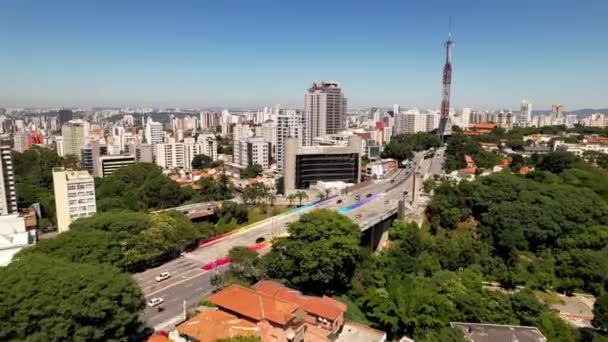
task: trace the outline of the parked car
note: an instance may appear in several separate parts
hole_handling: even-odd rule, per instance
[[[341,204],[342,202],[341,198],[340,200],[339,198],[337,201],[337,204]]]
[[[368,198],[372,196],[372,195],[373,194],[369,193],[365,196]]]
[[[160,282],[170,278],[171,277],[169,272],[164,272],[160,274],[155,278],[157,282]]]
[[[148,306],[153,307],[157,306],[163,303],[164,301],[164,299],[159,297],[157,297],[150,299],[148,302]]]

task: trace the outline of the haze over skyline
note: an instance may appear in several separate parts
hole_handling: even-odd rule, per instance
[[[490,1],[421,1],[414,3],[399,1],[312,1],[137,1],[9,1],[0,2],[0,37],[3,49],[0,58],[0,106],[109,106],[254,107],[276,103],[302,108],[307,87],[314,81],[333,80],[340,82],[351,108],[398,104],[426,108],[439,108],[441,73],[444,57],[443,44],[447,36],[449,16],[453,17],[454,54],[453,59],[452,102],[454,107],[470,106],[484,109],[517,108],[522,98],[530,101],[536,109],[547,109],[554,103],[562,103],[566,109],[607,107],[608,79],[605,15],[608,11],[608,1],[513,1],[497,3]]]

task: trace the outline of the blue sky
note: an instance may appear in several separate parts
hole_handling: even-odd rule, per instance
[[[514,0],[402,1],[256,0],[175,1],[79,0],[0,0],[0,106],[70,106],[115,105],[119,106],[246,107],[279,103],[302,108],[305,90],[314,80],[336,80],[341,82],[351,107],[390,106],[395,102],[407,107],[438,108],[444,43],[447,34],[449,16],[453,17],[454,54],[452,102],[456,107],[497,108],[517,108],[524,97],[533,103],[535,109],[548,108],[553,103],[563,103],[566,110],[585,107],[608,107],[608,1]]]

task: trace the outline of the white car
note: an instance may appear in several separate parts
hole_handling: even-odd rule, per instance
[[[164,299],[162,298],[156,297],[158,298],[153,298],[148,301],[148,306],[153,307],[154,307],[163,303],[164,301]]]
[[[160,282],[165,280],[171,277],[169,273],[170,272],[163,272],[155,278],[157,282]]]

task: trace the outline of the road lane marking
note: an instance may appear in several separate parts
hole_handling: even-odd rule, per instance
[[[193,276],[179,281],[163,288],[147,294],[144,297],[146,298],[163,291],[168,289],[185,282],[200,276],[207,274],[208,272],[201,270],[200,271],[202,272],[198,274]]]

